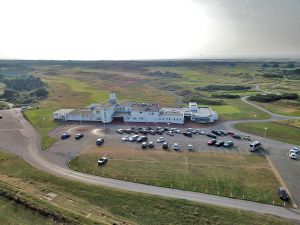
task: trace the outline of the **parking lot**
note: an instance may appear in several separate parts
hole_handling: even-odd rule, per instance
[[[133,133],[129,134],[125,132],[121,134],[116,132],[117,129],[131,129],[131,126],[121,125],[102,125],[88,124],[82,125],[66,125],[58,128],[51,132],[51,135],[58,139],[59,141],[49,148],[49,150],[43,154],[47,154],[47,158],[55,160],[55,163],[62,165],[66,163],[66,161],[73,158],[91,146],[95,145],[97,138],[101,138],[104,139],[104,145],[109,146],[126,149],[131,148],[143,151],[163,151],[162,146],[163,143],[157,143],[157,139],[160,137],[164,137],[164,142],[169,143],[169,151],[174,151],[171,146],[175,143],[178,143],[179,147],[178,153],[184,153],[187,149],[188,145],[193,145],[193,152],[209,152],[232,153],[251,154],[248,152],[250,140],[239,140],[234,138],[229,135],[225,136],[224,135],[215,137],[217,140],[221,140],[225,142],[230,141],[234,141],[234,146],[230,148],[227,148],[223,146],[219,147],[214,146],[208,146],[207,142],[213,138],[207,136],[202,134],[194,134],[190,137],[184,136],[182,133],[186,131],[187,128],[183,128],[177,127],[181,133],[173,132],[173,136],[168,135],[165,131],[162,135],[156,134],[155,135],[149,134],[145,135],[140,133],[136,134]],[[154,142],[154,148],[150,148],[142,149],[141,147],[142,143],[126,141],[121,141],[122,137],[129,136],[129,137],[135,135],[147,137],[147,142]],[[60,140],[60,136],[64,133],[71,134],[71,137],[65,140]],[[201,128],[193,128],[194,130],[198,129],[206,133],[211,133],[211,128]],[[79,140],[74,139],[75,135],[80,133],[85,136]],[[140,127],[144,129],[148,127]],[[154,129],[157,127],[150,127]],[[59,162],[56,160],[60,159]]]

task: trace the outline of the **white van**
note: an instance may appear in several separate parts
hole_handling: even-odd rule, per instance
[[[260,142],[256,141],[253,142],[249,144],[250,148],[249,150],[252,152],[256,151],[263,148],[262,144]]]

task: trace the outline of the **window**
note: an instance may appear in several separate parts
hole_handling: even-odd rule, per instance
[[[143,120],[144,118],[143,117],[139,117],[139,120]]]

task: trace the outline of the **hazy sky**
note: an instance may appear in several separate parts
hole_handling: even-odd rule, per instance
[[[5,59],[73,59],[90,60],[113,59],[163,59],[211,57],[254,56],[275,56],[300,55],[300,0],[25,0],[0,0],[0,58]]]

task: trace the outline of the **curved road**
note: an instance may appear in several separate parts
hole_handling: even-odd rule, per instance
[[[155,195],[167,197],[183,199],[226,207],[252,211],[259,213],[275,215],[281,217],[300,221],[300,211],[297,209],[292,209],[275,206],[253,202],[217,196],[194,192],[185,191],[167,188],[146,185],[123,181],[89,175],[74,171],[65,166],[59,166],[49,161],[42,153],[40,140],[40,136],[36,129],[25,119],[19,109],[12,109],[7,111],[18,123],[20,125],[19,130],[26,139],[27,147],[21,152],[16,152],[22,157],[31,165],[39,169],[60,177],[83,182],[90,184],[99,185],[123,190]],[[230,125],[228,122],[225,126]]]

